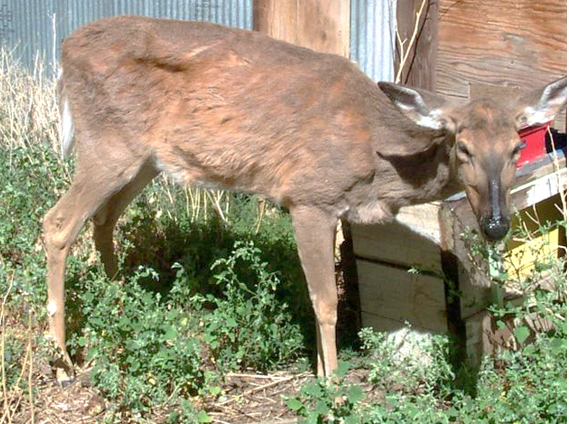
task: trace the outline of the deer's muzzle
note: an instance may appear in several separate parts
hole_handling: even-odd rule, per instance
[[[505,216],[491,216],[490,218],[481,218],[480,226],[486,238],[491,241],[497,241],[502,239],[507,233],[510,227],[510,221],[509,217]]]
[[[507,212],[509,208],[505,205],[505,193],[498,178],[489,179],[490,215],[488,216],[483,216],[480,220],[480,226],[483,233],[486,238],[491,241],[497,241],[502,239],[508,231],[510,226],[510,220]]]

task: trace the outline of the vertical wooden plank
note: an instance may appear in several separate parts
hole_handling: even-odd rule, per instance
[[[320,52],[336,54],[348,57],[350,40],[350,0],[254,0],[253,11],[254,29],[275,38]],[[361,326],[359,295],[357,281],[357,274],[350,227],[348,223],[342,221],[342,226],[336,235],[337,244],[343,239],[340,247],[342,276],[339,282],[339,308],[341,312],[338,327],[339,331],[354,335]]]
[[[321,52],[339,54],[347,57],[349,53],[350,7],[350,0],[254,0],[254,28],[272,37]]]
[[[436,87],[436,60],[438,45],[438,32],[439,0],[397,0],[397,31],[401,40],[405,43],[403,52],[397,42],[395,64],[395,75],[402,62],[405,49],[412,40],[418,13],[421,8],[422,2],[425,1],[424,9],[420,17],[415,40],[403,70],[401,83],[433,91]]]
[[[350,4],[349,0],[309,0],[299,1],[298,22],[299,33],[298,44],[304,47],[308,47],[321,52],[338,54],[347,57],[349,53],[350,9]]]
[[[451,210],[444,202],[439,210],[438,215],[440,230],[440,252],[441,266],[444,277],[444,285],[447,325],[448,331],[456,344],[457,348],[452,350],[451,362],[457,369],[464,363],[467,358],[467,334],[465,322],[462,318],[461,306],[461,302],[459,294],[459,260],[453,251],[455,243],[454,234],[454,227],[453,223],[454,217]]]
[[[253,25],[255,30],[268,35],[273,38],[289,42],[293,44],[297,44],[298,34],[298,0],[254,0],[253,19]]]

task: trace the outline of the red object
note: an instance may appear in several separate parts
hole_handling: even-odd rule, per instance
[[[526,143],[526,147],[521,150],[521,155],[516,165],[519,168],[526,164],[545,156],[547,154],[546,147],[546,141],[548,132],[551,122],[538,126],[530,127],[522,129],[518,132],[521,140]]]

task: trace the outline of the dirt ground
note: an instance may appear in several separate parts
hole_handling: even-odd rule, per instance
[[[278,424],[294,423],[299,420],[285,407],[283,395],[295,395],[305,381],[312,376],[307,373],[301,374],[288,374],[260,375],[244,374],[227,374],[227,380],[223,388],[223,396],[200,406],[206,410],[215,423],[245,424],[250,423]],[[16,424],[33,423],[49,424],[62,423],[98,423],[102,421],[110,405],[97,392],[89,383],[88,370],[78,370],[76,380],[66,387],[61,387],[54,378],[46,378],[34,384],[38,390],[32,406],[25,399],[24,393],[12,393],[9,405],[13,412],[7,422]],[[168,411],[156,411],[152,418],[158,423],[167,421]]]
[[[48,369],[36,370],[33,386],[36,390],[33,403],[27,401],[29,393],[9,391],[8,402],[0,402],[0,423],[11,424],[88,424],[103,423],[105,416],[112,407],[89,383],[89,369],[76,369],[76,377],[73,383],[62,387]],[[311,373],[294,374],[285,372],[281,372],[269,375],[262,375],[251,373],[231,373],[226,375],[226,380],[222,388],[222,396],[208,400],[197,407],[206,410],[213,424],[282,424],[297,423],[300,419],[288,410],[282,397],[297,395],[302,385],[308,380],[314,377]],[[359,384],[364,390],[368,399],[378,399],[382,396],[367,381],[367,370],[355,368],[351,370],[346,380],[347,384]],[[157,410],[152,412],[150,419],[157,424],[168,422],[169,410]],[[128,423],[134,421],[134,416],[132,420],[128,418],[121,422]]]
[[[89,368],[75,368],[76,377],[74,382],[65,387],[60,385],[45,360],[37,360],[34,366],[34,379],[30,382],[35,391],[33,402],[28,401],[29,393],[9,391],[7,400],[0,398],[0,424],[80,424],[102,423],[106,414],[111,406],[89,382]],[[222,390],[223,396],[209,401],[199,407],[205,409],[215,424],[285,424],[298,422],[299,418],[292,414],[286,406],[283,397],[296,395],[307,380],[314,377],[311,373],[294,374],[285,372],[268,375],[259,375],[252,372],[227,374]],[[341,258],[347,263],[337,263],[337,276],[339,300],[339,312],[338,333],[340,338],[356,334],[360,326],[359,317],[359,297],[356,284],[350,283],[354,277],[353,259],[344,253]],[[352,370],[347,378],[348,382],[361,385],[371,398],[377,396],[372,387],[365,383],[367,370]],[[169,411],[153,411],[152,418],[157,424],[166,423]]]

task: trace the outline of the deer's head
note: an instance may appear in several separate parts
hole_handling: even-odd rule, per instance
[[[502,239],[509,229],[510,197],[509,192],[515,179],[516,163],[524,146],[517,133],[521,128],[543,124],[550,122],[567,102],[567,82],[565,77],[542,88],[514,100],[507,101],[497,98],[490,98],[472,101],[465,105],[456,105],[432,93],[389,83],[378,83],[380,88],[400,111],[418,125],[434,130],[446,132],[452,142],[450,150],[449,164],[464,189],[484,235],[487,239],[494,241]],[[412,155],[430,148],[439,138],[418,138],[412,145],[400,147],[399,154]]]

